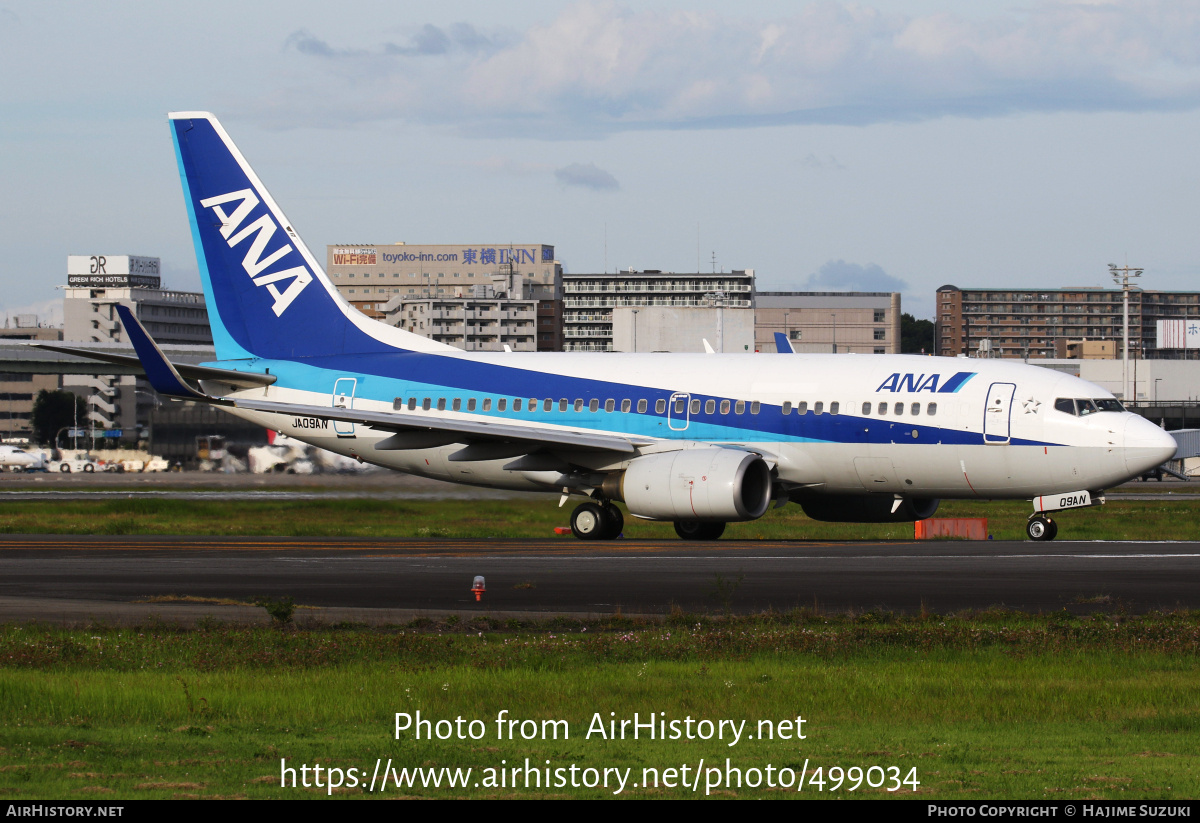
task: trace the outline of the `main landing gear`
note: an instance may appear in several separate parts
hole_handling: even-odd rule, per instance
[[[723,522],[678,521],[674,523],[676,534],[684,540],[697,541],[707,541],[720,539],[727,525]]]
[[[1044,514],[1036,513],[1027,520],[1026,532],[1029,538],[1035,541],[1048,541],[1052,540],[1056,537],[1058,530],[1057,523]]]
[[[617,506],[607,501],[590,501],[581,504],[573,510],[570,521],[572,533],[578,538],[584,540],[613,540],[622,533],[624,522],[623,514]],[[708,541],[720,539],[727,525],[723,522],[678,521],[674,523],[676,534],[684,540],[695,541]]]
[[[576,507],[571,516],[571,530],[577,538],[585,540],[613,540],[623,532],[624,519],[620,509],[610,502],[597,503],[593,502],[586,502]]]

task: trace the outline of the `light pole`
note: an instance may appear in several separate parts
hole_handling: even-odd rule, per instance
[[[836,313],[831,313],[832,323],[832,353],[835,354],[837,353],[836,331]]]
[[[1128,352],[1129,344],[1129,307],[1130,277],[1139,278],[1145,269],[1139,268],[1131,268],[1126,264],[1122,269],[1110,263],[1109,268],[1115,283],[1122,287],[1123,301],[1123,393],[1122,399],[1125,404],[1129,402]]]
[[[784,316],[784,332],[785,338],[790,341],[789,326],[789,320],[790,312],[785,311]]]
[[[631,309],[632,317],[632,352],[637,352],[636,336],[637,328],[636,322],[637,322],[638,309]]]
[[[1163,378],[1154,378],[1154,401],[1157,406],[1158,401],[1157,392],[1158,383],[1162,381]]]

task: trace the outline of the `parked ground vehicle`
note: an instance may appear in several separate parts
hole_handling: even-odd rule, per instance
[[[85,452],[64,453],[62,459],[49,461],[46,465],[47,471],[66,473],[80,472],[91,473],[100,469],[100,465]]]

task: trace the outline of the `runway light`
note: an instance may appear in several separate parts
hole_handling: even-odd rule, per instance
[[[486,590],[485,578],[481,575],[474,576],[474,578],[471,590],[475,595],[477,603],[481,601],[481,596]]]

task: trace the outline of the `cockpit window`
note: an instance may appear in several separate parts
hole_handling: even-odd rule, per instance
[[[1104,411],[1124,412],[1124,408],[1120,402],[1114,398],[1103,398],[1094,400],[1083,398],[1058,398],[1055,402],[1055,409],[1062,412],[1078,416],[1085,416]]]

